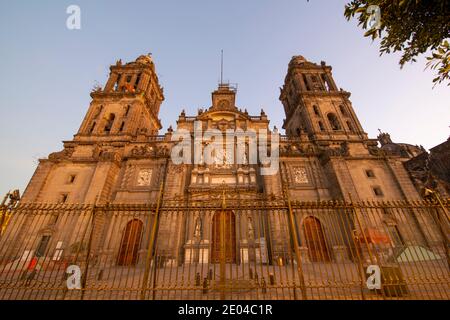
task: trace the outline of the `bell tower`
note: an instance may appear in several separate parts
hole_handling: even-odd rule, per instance
[[[309,136],[311,140],[363,140],[367,139],[367,135],[364,131],[354,111],[349,99],[350,93],[337,88],[331,73],[332,68],[322,61],[320,65],[308,61],[302,56],[294,56],[290,61],[284,85],[281,89],[280,99],[283,104],[286,117],[283,126],[288,136],[294,137],[306,132]]]
[[[75,140],[89,140],[95,137],[106,137],[122,139],[127,136],[132,137],[138,134],[157,135],[162,126],[158,117],[161,104],[164,99],[163,90],[160,86],[151,55],[142,55],[133,62],[122,64],[121,60],[117,61],[115,65],[111,66],[109,78],[104,88],[97,87],[90,93],[93,100],[76,136]]]

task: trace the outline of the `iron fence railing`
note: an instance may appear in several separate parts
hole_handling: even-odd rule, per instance
[[[9,213],[2,230],[0,241],[0,299],[449,299],[450,295],[448,202],[437,203],[426,201],[358,202],[329,201],[325,202],[307,202],[270,198],[246,199],[246,195],[229,196],[220,194],[206,201],[161,199],[155,204],[130,205],[122,204],[89,205],[75,204],[21,204]],[[370,265],[380,268],[381,287],[369,289],[367,269]],[[67,273],[69,265],[80,269],[79,289],[69,288],[71,281],[76,285],[78,274]]]

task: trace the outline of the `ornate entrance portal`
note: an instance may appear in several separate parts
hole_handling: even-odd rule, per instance
[[[230,210],[219,210],[214,214],[212,228],[212,246],[211,259],[212,263],[220,263],[222,247],[224,251],[224,255],[226,263],[236,263],[236,242],[235,219],[235,214]]]
[[[138,251],[140,247],[141,237],[142,237],[143,225],[142,221],[137,219],[133,219],[127,223],[122,239],[118,256],[117,261],[118,266],[129,266],[136,265],[138,258]]]
[[[308,247],[311,261],[316,262],[326,262],[330,261],[329,253],[328,250],[322,225],[318,219],[310,216],[304,220],[304,229],[307,247]]]

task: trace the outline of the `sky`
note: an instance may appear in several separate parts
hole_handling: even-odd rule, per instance
[[[176,120],[183,108],[187,114],[196,115],[197,109],[211,106],[211,93],[217,86],[220,75],[220,51],[224,49],[224,79],[238,84],[237,106],[256,116],[263,107],[273,126],[281,128],[285,114],[278,98],[291,56],[302,55],[309,60],[318,63],[323,60],[333,67],[333,76],[338,86],[352,93],[350,98],[363,127],[371,138],[376,138],[379,129],[390,133],[393,141],[422,145],[428,149],[445,141],[450,136],[450,91],[448,85],[432,86],[433,72],[425,69],[425,59],[421,59],[400,69],[397,54],[379,56],[379,44],[364,37],[355,20],[348,22],[343,16],[345,1],[335,0],[248,0],[132,1],[98,0],[10,1],[0,0],[0,151],[0,196],[17,187],[23,192],[40,159],[62,149],[62,141],[71,139],[78,129],[90,103],[90,92],[96,82],[105,84],[109,71],[109,66],[119,59],[125,62],[133,61],[141,54],[152,53],[165,97],[160,114],[163,126],[161,134],[165,133],[169,125],[176,127]],[[70,30],[65,26],[68,15],[65,11],[69,5],[78,5],[81,10],[81,30]]]

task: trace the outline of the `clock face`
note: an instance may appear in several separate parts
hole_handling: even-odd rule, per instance
[[[151,180],[152,170],[150,169],[144,169],[140,170],[138,175],[137,182],[138,186],[148,186],[151,184]]]

